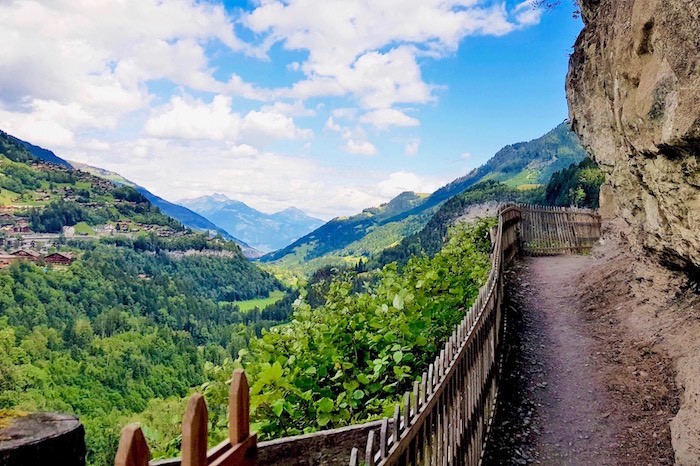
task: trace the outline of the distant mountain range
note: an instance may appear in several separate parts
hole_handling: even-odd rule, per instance
[[[324,221],[309,216],[299,209],[291,207],[273,214],[267,214],[259,211],[239,201],[231,199],[222,194],[215,194],[191,199],[183,199],[178,202],[223,228],[230,233],[241,239],[256,249],[265,252],[277,250],[286,246],[324,224]]]
[[[378,208],[368,209],[354,216],[336,218],[281,250],[262,256],[261,261],[274,262],[286,267],[299,269],[308,272],[322,266],[352,263],[363,257],[368,257],[400,242],[403,238],[421,230],[445,201],[463,192],[478,183],[489,180],[502,183],[507,187],[525,191],[538,188],[547,183],[553,173],[568,167],[572,163],[578,164],[587,155],[575,134],[569,128],[568,122],[564,122],[540,138],[507,146],[500,150],[484,165],[457,179],[429,195],[419,195],[404,192],[388,203]]]

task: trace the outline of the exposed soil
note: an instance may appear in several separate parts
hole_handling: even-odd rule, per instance
[[[676,386],[676,374],[669,346],[661,343],[657,321],[640,319],[643,304],[667,295],[677,296],[683,286],[683,279],[670,280],[665,269],[644,266],[644,274],[653,269],[654,280],[669,289],[664,292],[648,286],[635,287],[641,262],[625,249],[624,242],[607,240],[604,246],[598,247],[593,256],[565,256],[523,259],[509,274],[510,285],[507,306],[511,347],[506,362],[499,405],[490,446],[486,453],[485,464],[610,465],[653,465],[674,463],[670,422],[678,410],[680,390]],[[688,461],[676,458],[677,464],[699,464]],[[648,312],[659,314],[657,302]],[[690,290],[686,300],[696,295]]]

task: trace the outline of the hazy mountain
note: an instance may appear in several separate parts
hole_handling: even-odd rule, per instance
[[[322,225],[323,221],[309,216],[299,209],[291,207],[273,214],[267,214],[259,211],[239,201],[231,199],[222,194],[215,194],[192,199],[183,199],[178,202],[203,216],[260,251],[272,251],[283,247],[291,243]]]
[[[418,198],[412,193],[403,193],[382,207],[366,209],[356,216],[336,218],[281,250],[263,256],[262,261],[274,261],[284,266],[311,271],[316,267],[356,261],[360,257],[367,257],[388,247],[396,245],[405,237],[421,230],[445,201],[463,192],[478,183],[489,180],[505,184],[507,188],[523,191],[539,188],[546,184],[553,173],[582,160],[587,156],[577,137],[569,128],[568,122],[564,122],[543,136],[528,142],[522,142],[506,146],[500,150],[484,165],[457,179],[429,195]]]

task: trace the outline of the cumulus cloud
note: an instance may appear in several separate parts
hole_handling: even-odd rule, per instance
[[[189,97],[173,96],[168,104],[154,110],[145,125],[144,130],[146,135],[155,137],[202,140],[227,140],[234,141],[238,139],[241,130],[242,122],[240,116],[231,111],[232,97],[217,94],[210,104]]]
[[[281,139],[300,139],[312,137],[313,133],[311,130],[298,128],[295,124],[293,118],[286,116],[279,111],[274,109],[270,110],[250,111],[243,119],[241,130],[241,136],[243,140],[259,145],[263,145],[271,141]]]
[[[149,138],[114,143],[107,158],[90,150],[72,149],[60,153],[69,159],[100,166],[117,172],[140,185],[148,186],[154,193],[172,201],[219,192],[268,212],[278,211],[292,204],[302,207],[307,213],[326,219],[341,215],[356,214],[366,207],[380,205],[404,190],[426,191],[444,184],[444,180],[422,178],[407,172],[390,173],[358,170],[350,168],[343,170],[325,165],[311,158],[263,151],[244,145],[232,146],[224,141],[200,141],[194,146],[183,144],[181,140]],[[197,151],[197,163],[192,163],[193,146]]]
[[[345,150],[352,154],[367,155],[369,156],[377,154],[377,149],[370,141],[363,140],[347,139],[345,146]]]
[[[389,1],[359,0],[351,2],[344,0],[327,0],[323,2],[311,2],[303,0],[268,0],[242,19],[244,24],[255,32],[264,35],[268,48],[281,41],[287,49],[309,51],[308,59],[295,67],[307,77],[287,90],[287,94],[303,98],[325,95],[353,95],[366,108],[388,108],[397,103],[424,103],[432,99],[432,88],[423,81],[416,57],[422,54],[441,56],[456,50],[461,40],[470,35],[504,35],[524,25],[533,24],[538,19],[519,5],[513,13],[517,16],[512,22],[504,2],[484,0],[415,0]]]
[[[422,193],[429,193],[434,191],[441,186],[441,181],[431,180],[425,180],[414,173],[405,171],[398,171],[390,174],[388,177],[377,184],[377,191],[380,196],[391,198],[405,191],[412,191]]]
[[[519,4],[518,4],[514,10],[514,17],[517,24],[524,27],[539,24],[543,12],[541,8],[533,5],[532,0],[526,0]]]
[[[393,126],[408,127],[415,126],[419,126],[420,122],[415,118],[409,116],[399,110],[388,108],[383,109],[374,110],[365,114],[360,118],[360,122],[372,125],[377,128],[382,129],[386,129]]]
[[[206,46],[213,41],[231,50],[254,53],[254,49],[237,38],[232,20],[221,5],[183,0],[108,0],[97,2],[84,0],[43,2],[16,0],[0,3],[0,19],[3,26],[0,30],[0,107],[6,112],[25,115],[29,121],[43,121],[43,126],[53,128],[47,141],[68,144],[77,132],[94,127],[114,128],[123,117],[137,110],[149,108],[151,100],[147,85],[149,81],[165,79],[177,85],[209,92],[237,91],[254,98],[260,91],[233,75],[227,83],[215,80]],[[54,113],[46,114],[47,108]]]
[[[292,117],[287,116],[273,106],[265,107],[258,111],[254,110],[249,112],[243,117],[232,110],[233,99],[229,96],[216,95],[209,104],[188,96],[173,96],[169,103],[153,110],[144,127],[144,133],[148,136],[177,139],[227,141],[233,142],[241,141],[261,146],[273,141],[283,139],[298,139],[312,137],[313,131],[296,127]],[[293,110],[294,106],[285,106],[284,109]]]

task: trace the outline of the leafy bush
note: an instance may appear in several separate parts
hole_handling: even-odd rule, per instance
[[[253,427],[265,439],[346,425],[388,414],[400,396],[421,373],[471,304],[488,275],[490,265],[488,231],[495,221],[483,219],[474,226],[456,228],[444,248],[432,258],[418,257],[411,259],[400,274],[395,263],[385,266],[361,292],[353,292],[353,279],[349,274],[332,280],[324,305],[313,309],[301,294],[292,321],[264,332],[262,337],[251,341],[249,349],[240,351],[240,357],[234,362],[228,360],[221,366],[210,364],[205,365],[207,383],[202,387],[209,405],[213,428],[213,442],[223,437],[226,424],[227,384],[233,367],[243,367],[251,381],[251,399]]]

